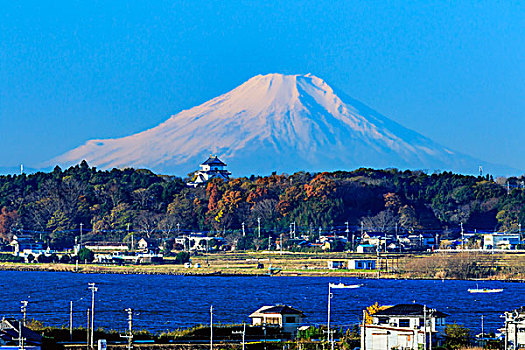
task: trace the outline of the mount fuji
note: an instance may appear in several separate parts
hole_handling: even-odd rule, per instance
[[[76,164],[85,159],[91,165],[101,168],[124,167],[147,168],[157,172],[184,175],[194,170],[212,153],[227,163],[234,176],[256,174],[266,175],[274,171],[278,172],[350,170],[360,167],[445,170],[467,173],[477,173],[479,165],[493,173],[507,173],[516,171],[504,166],[497,166],[456,152],[396,123],[357,101],[336,92],[321,79],[310,74],[296,75],[269,74],[255,76],[233,90],[200,105],[178,113],[154,128],[129,136],[113,139],[94,139],[49,161],[46,166],[60,165],[65,166]]]

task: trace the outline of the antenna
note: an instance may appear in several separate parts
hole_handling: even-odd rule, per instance
[[[21,164],[20,169],[20,174],[23,175],[24,173],[24,168],[23,164]]]
[[[479,175],[480,177],[483,176],[483,168],[480,164],[479,169]]]

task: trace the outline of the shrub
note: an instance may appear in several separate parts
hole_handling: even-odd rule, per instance
[[[175,264],[182,264],[186,263],[190,261],[190,254],[187,252],[179,252],[175,257]]]

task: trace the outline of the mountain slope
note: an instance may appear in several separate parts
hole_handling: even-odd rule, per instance
[[[494,166],[450,150],[415,132],[407,129],[358,102],[346,97],[344,102],[323,80],[312,75],[292,75],[270,74],[256,76],[233,90],[196,107],[180,112],[156,127],[130,136],[116,139],[92,140],[48,162],[47,166],[57,164],[68,166],[79,162],[84,159],[91,165],[103,168],[120,167],[145,167],[155,171],[183,175],[193,170],[212,153],[216,154],[227,163],[234,175],[267,174],[273,171],[277,172],[347,170],[359,167],[390,167],[420,169],[439,169],[475,173],[481,164],[495,171],[510,171],[503,167],[497,170]]]

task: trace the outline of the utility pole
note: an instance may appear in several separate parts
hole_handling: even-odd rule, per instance
[[[424,350],[427,350],[427,325],[426,320],[427,310],[426,305],[423,306],[424,322],[423,321],[424,329]]]
[[[95,283],[88,283],[89,287],[87,288],[90,289],[92,293],[92,298],[91,317],[91,330],[90,343],[91,347],[94,347],[94,324],[95,304],[95,292],[97,292],[99,288],[95,286]]]
[[[70,337],[70,341],[72,341],[73,335],[73,301],[70,301],[70,318],[69,323]]]
[[[283,252],[283,233],[281,233],[280,236],[280,253],[282,256]]]
[[[132,319],[133,311],[131,308],[127,308],[123,311],[126,311],[128,314],[128,330],[127,334],[123,336],[121,335],[122,338],[127,338],[128,342],[127,350],[131,350],[133,346],[133,340],[132,323]]]
[[[463,224],[461,221],[460,225],[461,229],[462,243],[462,249],[466,249],[464,247],[464,233]]]
[[[19,350],[24,350],[24,340],[26,340],[23,336],[22,330],[23,326],[21,321],[19,321],[18,338],[12,339],[14,340],[18,340],[19,344]]]
[[[363,310],[363,318],[361,332],[361,348],[362,350],[366,350],[366,310]]]
[[[82,248],[83,240],[83,223],[80,223],[80,248]]]
[[[246,328],[246,324],[247,323],[243,322],[243,326],[242,343],[242,350],[245,350],[245,338]]]
[[[261,236],[261,232],[260,221],[260,217],[257,218],[258,226],[258,238],[262,237]]]
[[[27,325],[26,324],[26,317],[28,301],[24,301],[26,300],[22,301],[21,302],[21,312],[23,316],[23,326]]]
[[[88,349],[89,349],[90,339],[90,310],[88,307],[87,312],[87,324],[86,331],[87,329],[86,335],[87,333],[87,339],[86,344]]]
[[[134,236],[132,232],[131,234],[131,251],[135,250],[134,249]],[[130,233],[130,225],[128,222],[127,226],[128,236]]]
[[[210,350],[213,350],[213,305],[211,305],[210,308]]]
[[[269,236],[268,241],[268,246],[269,262],[269,274],[271,275],[272,270],[270,269],[272,269],[271,258],[271,236]]]
[[[484,334],[484,315],[481,315],[481,331],[482,343],[482,347],[484,347],[484,340],[483,342]]]
[[[349,222],[347,221],[345,223],[346,227],[345,234],[346,232],[347,241],[349,238]]]
[[[244,238],[245,236],[245,224],[246,223],[242,222],[242,234]]]
[[[327,325],[328,341],[331,343],[332,349],[333,350],[333,344],[330,337],[331,336],[330,329],[330,320],[331,304],[331,300],[333,296],[331,292],[331,288],[332,284],[330,283],[329,282],[328,301],[328,310]]]
[[[208,267],[209,265],[208,255],[209,245],[209,240],[207,236],[206,238],[206,263]]]
[[[293,237],[295,240],[296,236],[296,223],[294,220],[293,225]]]

